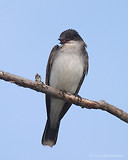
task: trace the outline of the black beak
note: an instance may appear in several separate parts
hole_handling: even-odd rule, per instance
[[[60,42],[60,44],[63,44],[69,41],[69,40],[64,39],[60,38],[58,39]]]

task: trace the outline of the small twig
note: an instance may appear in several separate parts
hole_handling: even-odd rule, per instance
[[[36,76],[36,81],[29,80],[12,74],[2,71],[0,71],[0,79],[2,79],[9,82],[14,83],[20,86],[32,89],[36,91],[40,92],[53,96],[57,98],[59,98],[77,105],[83,107],[81,108],[94,109],[100,109],[108,112],[112,114],[125,122],[127,122],[128,124],[128,113],[127,113],[120,109],[102,100],[98,102],[96,101],[89,100],[84,98],[79,97],[81,96],[76,96],[69,93],[66,93],[57,89],[55,89],[51,87],[46,85],[42,82],[40,82],[41,80],[39,75]]]

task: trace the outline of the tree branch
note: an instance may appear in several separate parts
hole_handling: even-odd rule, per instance
[[[23,78],[3,71],[0,71],[0,79],[2,79],[9,82],[14,83],[20,86],[32,89],[38,92],[41,92],[50,95],[54,97],[59,98],[77,105],[83,107],[81,108],[94,109],[100,109],[108,112],[112,114],[125,122],[127,122],[128,124],[128,113],[127,113],[120,109],[102,100],[97,102],[98,101],[94,101],[79,97],[80,96],[76,96],[69,93],[64,92],[46,85],[42,82],[34,81]]]

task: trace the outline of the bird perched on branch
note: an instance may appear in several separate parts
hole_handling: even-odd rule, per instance
[[[60,34],[59,40],[61,45],[59,47],[58,45],[54,46],[50,54],[47,66],[46,73],[46,84],[54,88],[75,94],[78,94],[78,92],[83,82],[84,78],[88,71],[88,55],[86,49],[87,46],[81,37],[78,33],[78,32],[72,29],[68,29]],[[46,95],[47,118],[47,120],[45,128],[42,139],[42,144],[45,145],[51,146],[51,147],[56,144],[60,122],[63,117],[70,107],[71,103],[65,101],[48,95]]]

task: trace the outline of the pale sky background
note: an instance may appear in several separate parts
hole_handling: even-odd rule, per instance
[[[58,0],[0,0],[0,70],[8,72],[33,80],[36,73],[41,74],[43,82],[45,78],[45,71],[48,57],[53,46],[59,43],[58,39],[61,32],[70,28],[76,29],[85,41],[87,45],[87,49],[89,56],[89,72],[78,95],[93,100],[105,100],[123,110],[128,112],[128,0],[66,0],[62,1]],[[61,122],[57,144],[53,148],[41,146],[41,139],[46,121],[46,114],[44,94],[39,93],[29,89],[23,88],[7,82],[0,80],[0,160],[7,160],[55,160],[71,160],[94,160],[107,159],[111,160],[115,159],[124,160],[128,159],[128,125],[114,116],[106,112],[99,110],[93,110],[81,109],[80,107],[73,105],[72,106]]]

